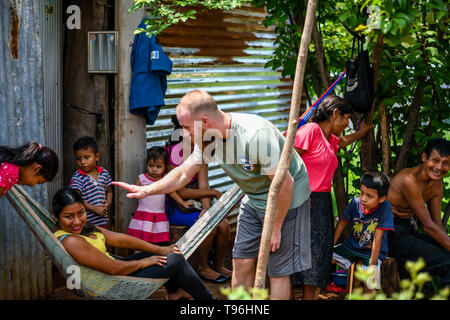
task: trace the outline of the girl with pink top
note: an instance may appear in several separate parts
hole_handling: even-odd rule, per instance
[[[146,197],[139,200],[137,209],[129,225],[127,234],[151,243],[161,243],[170,241],[169,223],[165,211],[166,194],[159,194]],[[149,185],[159,180],[165,175],[168,163],[169,155],[167,151],[162,147],[155,146],[148,150],[147,157],[147,172],[140,174],[135,183],[137,185]],[[193,205],[192,201],[184,201],[175,191],[169,195],[182,206],[187,208]]]
[[[16,183],[22,185],[33,186],[36,184],[40,184],[51,181],[58,172],[59,164],[58,157],[52,149],[43,146],[36,142],[30,142],[19,147],[0,146],[0,197],[6,194],[11,187]]]
[[[347,126],[352,113],[351,105],[343,99],[333,94],[324,99],[320,105],[313,110],[311,121],[298,129],[294,146],[296,151],[300,155],[306,166],[311,188],[311,247],[312,267],[304,272],[294,275],[294,281],[298,281],[304,285],[304,300],[316,300],[321,288],[326,288],[330,274],[333,249],[334,219],[331,193],[332,181],[338,162],[336,154],[339,148],[343,148],[364,136],[374,126],[369,126],[362,122],[361,127],[357,132],[347,136],[340,136]]]

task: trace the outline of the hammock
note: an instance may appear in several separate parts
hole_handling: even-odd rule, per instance
[[[60,242],[53,234],[57,226],[54,218],[25,192],[22,188],[16,185],[8,191],[7,198],[37,238],[45,250],[52,258],[59,271],[66,278],[72,276],[67,271],[70,266],[79,266],[81,275],[80,288],[74,290],[78,293],[92,299],[98,299],[141,300],[146,299],[169,279],[154,279],[125,276],[112,276],[80,265],[69,255]],[[186,260],[218,224],[236,205],[243,198],[243,193],[235,183],[209,210],[205,212],[177,243]]]

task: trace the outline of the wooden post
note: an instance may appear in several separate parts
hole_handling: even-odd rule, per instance
[[[277,205],[280,189],[284,181],[290,165],[297,126],[299,110],[301,102],[303,82],[308,50],[311,38],[312,27],[315,20],[314,16],[317,3],[317,0],[310,0],[308,3],[306,16],[297,62],[290,113],[286,138],[279,164],[276,171],[275,175],[270,187],[261,240],[256,272],[254,288],[264,288],[265,284],[266,272],[270,247],[269,249],[273,226],[273,220]]]

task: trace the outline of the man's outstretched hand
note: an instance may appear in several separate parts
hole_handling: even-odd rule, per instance
[[[130,198],[141,199],[147,196],[146,192],[142,189],[145,189],[141,186],[133,185],[123,182],[113,181],[112,184],[116,186],[118,186],[128,191],[127,197]]]

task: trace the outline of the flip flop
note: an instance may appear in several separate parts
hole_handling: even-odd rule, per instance
[[[202,280],[209,281],[215,283],[221,284],[226,282],[230,280],[230,277],[226,276],[227,275],[220,274],[216,279],[212,279],[204,277],[203,276],[199,274],[199,276]]]

